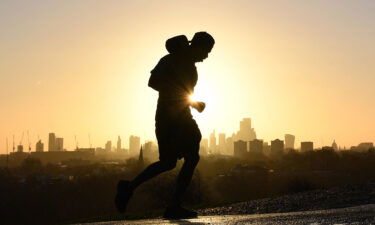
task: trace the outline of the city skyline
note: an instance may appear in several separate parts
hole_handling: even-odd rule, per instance
[[[93,144],[105,143],[109,137],[137,135],[154,141],[154,124],[157,93],[147,86],[151,70],[162,56],[166,54],[165,41],[172,36],[185,34],[190,40],[195,32],[204,30],[215,36],[216,44],[208,59],[203,64],[197,63],[199,77],[195,92],[196,99],[206,101],[207,107],[202,114],[193,112],[202,133],[206,138],[214,128],[220,133],[228,133],[238,129],[237,120],[250,115],[254,120],[258,136],[270,140],[275,137],[282,138],[288,133],[296,135],[296,143],[305,140],[311,140],[319,146],[330,144],[334,139],[344,147],[375,140],[375,109],[374,100],[375,67],[372,62],[375,57],[375,2],[366,0],[352,1],[307,1],[289,0],[268,4],[262,1],[191,1],[191,7],[182,8],[180,3],[173,1],[78,1],[37,1],[1,1],[0,6],[0,18],[2,29],[0,40],[0,98],[3,105],[0,115],[0,153],[5,153],[6,137],[11,140],[14,133],[18,143],[23,131],[30,130],[30,139],[35,143],[38,135],[44,135],[52,131],[65,138],[64,146],[75,147],[74,134],[83,143],[89,143],[87,135],[91,134]]]
[[[360,147],[367,144],[373,143],[373,141],[369,140],[348,146],[337,145],[335,138],[331,143],[320,145],[309,140],[301,140],[300,142],[296,142],[296,135],[290,134],[285,134],[283,139],[276,137],[268,140],[261,137],[257,137],[255,129],[252,125],[252,119],[247,117],[239,121],[239,130],[232,132],[232,134],[227,136],[227,133],[216,133],[215,128],[207,137],[203,137],[201,143],[201,147],[205,154],[209,153],[212,154],[235,154],[237,145],[241,150],[246,149],[248,151],[262,152],[265,146],[272,147],[272,143],[277,143],[278,145],[282,142],[282,149],[286,150],[291,149],[299,150],[303,152],[308,150],[312,150],[326,147],[328,146],[333,148],[333,150],[348,150],[352,147]],[[101,145],[93,145],[90,134],[88,134],[88,141],[87,145],[80,145],[75,134],[74,137],[75,144],[74,148],[70,147],[64,148],[64,137],[59,137],[53,132],[48,133],[48,139],[44,140],[38,137],[37,141],[34,142],[30,141],[29,135],[29,131],[27,131],[27,143],[23,143],[24,135],[25,132],[22,133],[21,141],[18,143],[7,138],[6,147],[8,153],[19,152],[68,151],[72,151],[82,149],[104,150],[108,151],[121,150],[127,150],[130,155],[137,155],[141,146],[149,145],[154,142],[157,146],[157,140],[143,139],[139,136],[133,135],[128,136],[128,142],[123,142],[120,134],[114,140],[110,139]],[[29,145],[28,149],[24,148]],[[112,145],[112,143],[116,143],[116,145]],[[238,141],[242,142],[236,144]],[[243,147],[244,143],[246,147]]]

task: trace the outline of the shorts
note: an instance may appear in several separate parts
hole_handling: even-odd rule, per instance
[[[193,154],[199,154],[199,149],[200,143],[202,136],[197,124],[190,114],[190,116],[183,116],[175,118],[156,118],[156,136],[158,141],[159,151],[159,158],[161,161],[166,160],[174,160],[180,159],[188,155]]]

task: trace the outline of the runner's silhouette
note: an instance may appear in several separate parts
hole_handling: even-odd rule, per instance
[[[196,123],[191,114],[190,106],[202,113],[205,107],[205,103],[192,101],[188,98],[193,94],[198,78],[198,74],[194,63],[201,62],[207,58],[214,45],[215,42],[212,36],[206,32],[196,32],[190,43],[185,35],[176,36],[171,38],[166,41],[166,47],[169,53],[161,59],[152,71],[148,85],[159,93],[158,101],[155,119],[156,135],[158,141],[159,153],[159,161],[153,163],[132,180],[119,180],[117,187],[117,193],[115,199],[115,204],[118,211],[122,213],[126,211],[126,206],[134,191],[140,184],[164,172],[175,168],[178,159],[184,158],[184,163],[178,175],[176,189],[172,199],[164,213],[164,218],[174,219],[191,218],[197,217],[197,213],[193,211],[183,208],[181,205],[182,198],[191,180],[194,171],[199,161],[199,147],[201,139],[201,133]]]

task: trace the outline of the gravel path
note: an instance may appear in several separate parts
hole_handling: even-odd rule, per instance
[[[189,225],[193,224],[198,225],[241,225],[245,224],[260,225],[301,225],[305,224],[310,225],[326,225],[339,224],[352,225],[375,224],[375,204],[369,204],[360,206],[345,208],[325,210],[295,212],[283,213],[259,214],[241,215],[230,215],[208,216],[200,216],[196,219],[174,220],[153,219],[143,220],[136,220],[128,221],[124,220],[120,221],[114,221],[90,223],[92,225],[152,225],[156,224],[163,225]]]
[[[367,183],[360,185],[347,185],[335,188],[324,190],[316,190],[278,197],[276,198],[269,198],[233,204],[222,207],[218,207],[199,210],[199,215],[228,215],[249,214],[272,213],[289,212],[313,210],[319,210],[337,208],[341,208],[359,205],[370,204],[375,203],[375,183]]]

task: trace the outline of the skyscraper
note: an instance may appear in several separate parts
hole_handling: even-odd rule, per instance
[[[247,142],[250,141],[254,139],[256,139],[256,134],[254,128],[251,127],[251,119],[249,118],[245,118],[241,121],[240,122],[240,129],[237,133],[236,136],[236,140],[242,140]]]
[[[240,140],[234,142],[234,156],[239,157],[240,157],[244,156],[247,152],[247,142]]]
[[[112,148],[112,142],[111,141],[107,141],[105,145],[105,150],[108,152],[110,152]]]
[[[55,141],[55,151],[61,151],[65,150],[63,148],[63,138],[56,138]]]
[[[285,134],[285,148],[288,149],[294,149],[295,136],[290,134]]]
[[[118,136],[117,145],[117,151],[120,151],[121,149],[121,140],[120,136]]]
[[[213,131],[210,135],[210,140],[209,138],[210,143],[209,147],[211,152],[215,152],[216,150],[216,137],[215,130],[213,130]]]
[[[313,146],[313,142],[301,142],[301,152],[312,151],[314,147]]]
[[[226,137],[225,133],[219,133],[219,139],[218,150],[220,154],[221,154],[225,153],[226,149]]]
[[[227,139],[226,137],[226,154],[231,155],[235,154],[234,153],[234,144],[233,139],[232,137],[228,137]]]
[[[263,151],[263,140],[257,139],[255,139],[249,142],[249,152],[260,153],[264,152]]]
[[[143,148],[143,156],[147,158],[148,156],[149,158],[152,153],[152,147],[153,143],[152,141],[148,141],[143,145],[142,150]]]
[[[134,155],[138,153],[140,148],[141,148],[140,141],[140,137],[131,135],[129,138],[129,153],[130,155]]]
[[[201,138],[200,147],[200,154],[204,155],[208,154],[208,140],[207,138],[203,138],[202,140]]]
[[[40,139],[36,144],[36,148],[35,146],[36,152],[43,152],[44,150],[44,145],[41,141]]]
[[[48,151],[56,151],[56,137],[54,133],[49,133],[49,140]]]
[[[271,154],[279,154],[283,153],[284,147],[284,141],[278,139],[274,139],[276,140],[271,141]]]

